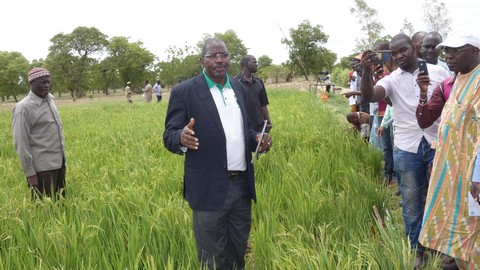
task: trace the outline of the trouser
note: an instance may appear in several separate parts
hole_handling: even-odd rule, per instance
[[[157,99],[157,102],[160,102],[162,100],[162,96],[160,95],[156,95]]]
[[[411,248],[420,252],[424,252],[424,248],[418,241],[422,223],[426,198],[426,190],[428,186],[429,173],[428,169],[430,162],[434,159],[435,151],[423,137],[416,153],[406,152],[395,147],[394,152],[394,162],[400,189],[402,200],[402,210],[405,226],[405,232],[410,241]]]
[[[245,265],[245,260],[244,258],[251,226],[251,203],[248,179],[245,175],[234,179],[229,179],[228,192],[226,200],[222,208],[215,211],[199,211],[193,210],[193,225],[197,248],[198,256],[202,264],[202,269],[243,269]]]
[[[38,183],[38,187],[31,187],[32,199],[38,198],[42,198],[44,196],[51,197],[54,193],[57,200],[61,197],[65,197],[65,192],[66,182],[65,178],[66,168],[64,164],[60,169],[38,172],[37,171]]]

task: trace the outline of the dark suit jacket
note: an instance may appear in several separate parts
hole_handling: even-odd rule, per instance
[[[165,121],[165,130],[163,137],[165,146],[169,151],[179,154],[185,154],[184,167],[184,196],[192,209],[202,211],[212,211],[220,209],[223,205],[227,194],[228,178],[226,144],[226,138],[216,106],[205,79],[202,74],[179,84],[172,89]],[[231,77],[230,82],[236,96],[242,113],[246,144],[245,153],[247,166],[246,174],[249,181],[251,198],[256,199],[253,165],[251,163],[251,153],[256,147],[255,137],[257,133],[249,127],[245,104],[246,98],[246,91],[240,82]],[[199,148],[195,150],[189,150],[185,153],[181,152],[180,135],[183,128],[187,125],[191,118],[196,119],[193,129],[199,141]]]

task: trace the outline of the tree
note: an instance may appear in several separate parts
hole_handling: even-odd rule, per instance
[[[408,36],[412,36],[414,33],[414,29],[412,23],[411,23],[406,19],[403,20],[402,26],[400,30],[400,33],[404,34]]]
[[[445,39],[448,34],[451,30],[451,20],[448,15],[448,10],[443,2],[436,0],[425,0],[423,4],[424,17],[424,21],[428,32],[432,31],[436,31],[440,33],[444,39]]]
[[[17,95],[24,94],[28,92],[29,86],[28,84],[27,73],[30,67],[28,61],[21,53],[17,52],[6,52],[0,51],[0,94],[2,97],[2,101],[5,101],[5,97],[13,96],[16,102],[18,102]]]
[[[364,37],[360,38],[356,38],[356,44],[355,51],[363,51],[373,49],[375,42],[379,39],[380,35],[384,28],[383,24],[377,19],[377,11],[371,8],[367,5],[365,1],[361,0],[354,0],[356,8],[351,8],[350,13],[354,15],[358,20],[359,25],[361,26],[361,31],[364,32]]]
[[[133,86],[138,85],[136,86],[142,85],[145,79],[153,80],[154,75],[152,73],[154,67],[153,64],[155,57],[151,52],[144,47],[142,41],[130,42],[127,37],[117,36],[111,38],[107,47],[107,56],[100,64],[103,80],[103,88],[105,92],[111,85],[114,89],[120,87],[124,87],[127,81],[132,82]]]
[[[160,79],[164,85],[168,85],[172,86],[182,81],[192,77],[200,73],[201,69],[199,59],[200,61],[200,52],[189,46],[185,45],[182,49],[175,46],[170,46],[166,51],[167,57],[167,61],[163,61],[158,63],[155,68],[157,74],[160,74]]]
[[[239,38],[234,30],[228,30],[224,32],[226,33],[215,33],[213,37],[218,38],[224,41],[227,47],[230,57],[231,62],[238,64],[240,61],[242,57],[246,55],[248,51],[242,40]]]
[[[259,66],[258,67],[259,69],[270,66],[272,64],[273,60],[267,55],[263,55],[259,57],[258,56],[257,61]]]
[[[265,67],[259,72],[259,76],[265,80],[266,82],[268,78],[273,78],[275,79],[275,83],[278,83],[280,78],[284,78],[286,80],[287,77],[290,72],[289,68],[285,66],[275,65],[271,65],[267,67]]]
[[[67,88],[70,91],[72,98],[85,96],[85,90],[90,89],[90,83],[92,79],[90,74],[92,65],[98,62],[98,59],[108,43],[107,36],[102,33],[95,27],[76,27],[71,34],[65,34],[61,33],[56,35],[50,40],[52,44],[49,48],[49,53],[47,57],[47,64],[54,72],[53,78],[60,85]]]
[[[287,44],[289,48],[289,57],[292,69],[297,69],[300,75],[304,75],[307,81],[309,73],[317,74],[319,71],[331,68],[336,59],[336,54],[321,46],[328,41],[328,35],[321,31],[323,27],[319,25],[312,26],[308,20],[304,20],[296,29],[292,28],[289,29],[291,40],[287,39],[286,37],[281,40],[282,44]]]

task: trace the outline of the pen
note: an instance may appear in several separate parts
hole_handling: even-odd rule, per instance
[[[264,124],[262,130],[260,139],[257,144],[256,149],[253,156],[252,157],[251,163],[253,164],[256,157],[258,159],[259,154],[258,151],[264,136],[267,124],[267,120],[264,120]]]

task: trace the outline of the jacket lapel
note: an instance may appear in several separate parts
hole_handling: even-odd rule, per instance
[[[194,89],[198,89],[195,91],[198,96],[199,99],[207,111],[210,113],[211,117],[215,123],[222,131],[223,133],[223,127],[221,123],[220,117],[214,101],[207,84],[202,74],[198,76],[197,76],[195,80],[194,81]]]

